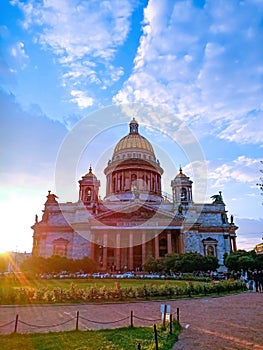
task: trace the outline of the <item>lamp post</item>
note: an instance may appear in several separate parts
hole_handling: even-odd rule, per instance
[[[103,245],[99,245],[100,252],[99,257],[99,265],[101,271],[103,268],[103,251],[104,247]]]

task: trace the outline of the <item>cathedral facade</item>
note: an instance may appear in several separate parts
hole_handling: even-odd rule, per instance
[[[192,194],[192,182],[189,177],[184,174],[181,168],[179,172],[171,182],[172,195],[170,199],[163,195],[161,182],[163,171],[150,142],[139,133],[139,125],[134,118],[129,125],[129,134],[122,138],[116,145],[112,156],[104,170],[106,178],[106,197],[102,200],[99,195],[100,182],[90,167],[89,171],[79,181],[79,198],[77,202],[59,203],[57,197],[49,191],[45,204],[41,221],[37,217],[32,228],[34,230],[32,255],[46,257],[57,255],[75,259],[79,259],[87,256],[97,262],[99,271],[127,270],[132,271],[142,268],[148,257],[161,258],[170,253],[198,252],[204,255],[212,255],[217,257],[222,267],[224,254],[236,251],[236,233],[237,227],[233,221],[233,217],[228,218],[226,209],[221,193],[212,197],[211,203],[195,203]]]

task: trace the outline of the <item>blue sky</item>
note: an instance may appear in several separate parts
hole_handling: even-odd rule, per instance
[[[176,119],[183,121],[195,136],[203,152],[207,167],[208,187],[206,199],[221,190],[229,212],[235,216],[235,222],[239,225],[238,236],[238,248],[251,249],[260,242],[263,232],[262,198],[256,184],[259,180],[263,148],[262,144],[263,134],[263,2],[259,0],[185,0],[179,1],[159,0],[89,0],[46,0],[12,1],[2,0],[0,4],[0,47],[1,163],[0,207],[2,216],[0,250],[31,251],[32,233],[30,227],[34,222],[35,214],[41,215],[47,190],[55,190],[55,172],[57,155],[64,138],[75,126],[92,113],[105,107],[126,103],[136,103],[157,106],[167,111],[167,117],[149,116],[147,122],[164,135],[168,133],[172,137]],[[186,173],[192,175],[188,157],[184,156],[176,142],[164,137],[158,137],[146,127],[140,130],[154,145],[165,171],[163,185],[165,192],[171,192],[169,185],[181,165]],[[96,152],[88,151],[83,153],[77,172],[77,180],[88,168],[90,163],[96,165],[99,151],[104,154],[95,172],[103,183],[103,169],[115,143],[128,132],[123,126],[103,133],[97,144],[95,139]],[[169,157],[173,160],[173,166],[168,169]],[[138,114],[138,121],[143,122]]]

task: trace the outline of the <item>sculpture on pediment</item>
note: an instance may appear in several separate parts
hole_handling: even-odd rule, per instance
[[[227,224],[228,222],[227,214],[225,213],[221,213],[222,222],[223,224]]]

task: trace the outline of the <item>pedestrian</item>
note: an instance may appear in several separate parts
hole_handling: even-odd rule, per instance
[[[263,270],[259,270],[258,273],[258,288],[260,293],[262,293],[263,291]]]
[[[259,278],[258,271],[255,269],[253,273],[253,274],[255,285],[256,292],[259,292]]]
[[[253,290],[254,281],[253,280],[253,273],[251,269],[249,268],[247,271],[247,276],[248,288],[251,293]]]

